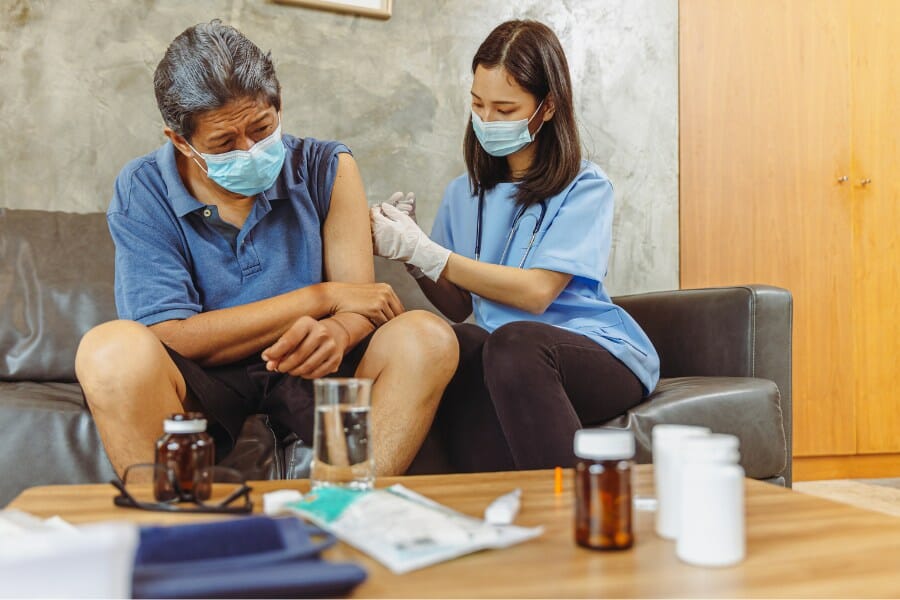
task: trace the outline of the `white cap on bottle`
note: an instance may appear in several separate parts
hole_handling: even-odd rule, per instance
[[[594,429],[584,429],[576,431],[574,442],[574,451],[577,457],[593,460],[614,460],[629,459],[633,457],[635,452],[635,440],[631,431],[605,428],[596,428]]]
[[[202,418],[197,418],[195,419],[182,420],[168,419],[164,419],[164,433],[198,433],[206,431],[207,425],[207,420]]]
[[[725,434],[711,434],[706,436],[686,438],[683,442],[682,455],[685,463],[710,463],[733,464],[738,462],[740,457],[739,450],[739,438],[733,435]]]
[[[711,433],[708,427],[674,424],[658,424],[652,428],[651,436],[653,442],[661,441],[678,440],[690,436],[703,435]]]

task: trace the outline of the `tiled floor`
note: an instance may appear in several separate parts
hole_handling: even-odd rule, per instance
[[[795,482],[792,486],[794,490],[851,505],[900,517],[900,478],[887,479],[824,480],[820,481]]]

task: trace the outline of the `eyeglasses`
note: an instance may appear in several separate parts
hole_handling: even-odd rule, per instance
[[[121,493],[114,498],[114,505],[153,511],[196,513],[225,513],[236,514],[253,512],[253,505],[249,495],[251,490],[240,473],[233,469],[215,466],[197,469],[191,482],[186,485],[180,483],[174,470],[163,465],[149,464],[132,464],[125,471],[121,480],[110,480],[111,484]]]

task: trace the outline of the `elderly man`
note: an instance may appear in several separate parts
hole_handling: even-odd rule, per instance
[[[425,311],[406,312],[389,285],[375,283],[367,204],[359,171],[346,145],[283,134],[280,86],[270,57],[234,28],[217,21],[188,28],[172,42],[155,72],[154,86],[168,144],[127,164],[118,176],[107,218],[116,249],[115,293],[120,320],[99,325],[83,337],[76,358],[76,371],[112,464],[120,474],[130,464],[152,461],[154,444],[166,416],[191,409],[206,413],[220,459],[231,447],[247,415],[266,412],[279,434],[295,433],[308,442],[312,439],[313,405],[310,380],[334,373],[374,379],[372,409],[373,446],[378,475],[401,474],[408,468],[429,429],[439,398],[456,368],[458,349],[454,334],[444,321]]]

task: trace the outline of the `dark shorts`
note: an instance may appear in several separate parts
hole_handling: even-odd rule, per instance
[[[217,461],[222,459],[233,447],[246,418],[253,414],[267,414],[277,437],[282,439],[293,433],[308,443],[313,443],[314,404],[312,380],[266,370],[264,362],[256,355],[232,364],[206,368],[166,347],[167,351],[184,378],[187,386],[186,410],[204,412],[208,421],[208,431],[215,441]],[[338,370],[332,377],[352,377],[361,361],[371,339],[370,334],[346,354]]]

